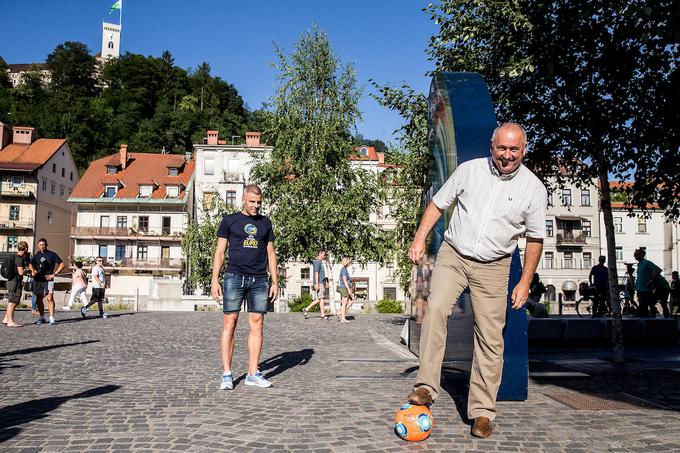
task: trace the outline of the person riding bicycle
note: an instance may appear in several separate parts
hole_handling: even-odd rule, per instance
[[[593,299],[593,306],[592,317],[602,317],[606,309],[606,304],[609,298],[609,272],[608,267],[604,265],[606,258],[605,256],[600,256],[598,260],[598,264],[592,267],[589,277],[589,283],[595,287],[597,291],[595,296]]]

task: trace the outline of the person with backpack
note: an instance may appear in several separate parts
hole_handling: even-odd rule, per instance
[[[44,315],[44,306],[43,299],[47,299],[49,314],[49,325],[55,325],[54,313],[55,309],[54,294],[54,279],[64,267],[62,259],[54,252],[47,249],[48,244],[45,238],[38,239],[38,247],[39,251],[35,253],[30,263],[31,272],[34,278],[34,293],[36,296],[37,307],[40,315],[36,324],[42,324],[46,322]]]
[[[28,244],[24,241],[19,241],[17,253],[10,256],[3,261],[0,273],[3,277],[7,279],[8,303],[6,312],[2,323],[9,327],[22,327],[22,325],[15,322],[14,317],[14,312],[17,305],[20,301],[22,292],[22,280],[26,266],[25,262],[28,258]]]

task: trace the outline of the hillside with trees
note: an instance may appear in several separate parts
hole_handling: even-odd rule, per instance
[[[186,69],[177,66],[170,52],[166,51],[159,57],[125,53],[120,58],[101,64],[91,54],[87,46],[78,42],[66,42],[59,45],[47,56],[46,66],[51,72],[51,81],[44,80],[37,68],[24,75],[23,83],[13,89],[7,78],[6,66],[0,67],[0,121],[11,126],[22,125],[35,127],[39,137],[68,138],[78,168],[83,172],[91,160],[116,151],[120,143],[127,143],[133,151],[151,151],[184,152],[191,149],[193,143],[202,139],[208,129],[219,130],[222,137],[243,136],[245,131],[257,123],[258,113],[248,111],[243,100],[234,86],[214,75],[208,63]]]

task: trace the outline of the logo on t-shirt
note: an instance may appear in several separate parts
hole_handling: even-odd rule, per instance
[[[243,245],[244,248],[257,248],[259,243],[255,236],[257,233],[257,227],[252,224],[248,224],[244,226],[244,230],[248,237],[244,240]]]

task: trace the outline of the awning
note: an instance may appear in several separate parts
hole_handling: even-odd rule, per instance
[[[559,220],[579,221],[584,219],[582,217],[571,215],[556,215],[555,218]]]

